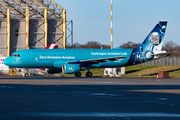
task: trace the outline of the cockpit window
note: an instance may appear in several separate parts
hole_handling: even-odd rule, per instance
[[[13,54],[10,56],[16,57],[20,57],[20,55],[18,54]]]

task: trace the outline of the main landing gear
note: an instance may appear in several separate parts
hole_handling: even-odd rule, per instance
[[[86,75],[86,77],[92,77],[93,76],[92,72],[87,72]],[[79,73],[75,73],[75,77],[81,77],[81,72],[77,72]]]
[[[79,73],[75,73],[75,77],[81,77],[81,72],[77,72]]]
[[[86,68],[88,72],[86,73],[86,77],[92,77],[93,76],[92,71],[91,73],[89,67],[88,67]]]
[[[93,73],[92,75],[92,72],[87,72],[86,75],[86,77],[92,77]]]

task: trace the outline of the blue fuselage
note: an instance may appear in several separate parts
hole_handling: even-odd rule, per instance
[[[126,57],[122,59],[112,60],[108,60],[101,62],[96,63],[98,64],[80,63],[79,64],[84,67],[95,68],[101,68],[118,67],[125,66],[129,60],[132,53],[133,49],[29,49],[27,50],[21,50],[13,53],[13,54],[17,54],[20,56],[16,57],[13,56],[8,58],[5,60],[11,62],[9,63],[5,63],[12,67],[29,68],[53,68],[53,67],[57,68],[61,68],[63,64],[67,63],[68,62],[75,62],[75,64],[78,64],[78,61],[85,60],[98,59],[102,58],[121,57]]]
[[[169,53],[165,51],[161,51],[163,40],[165,34],[167,23],[166,21],[160,21],[153,29],[148,35],[142,43],[141,45],[136,48],[132,49],[126,49],[118,47],[119,48],[111,49],[34,49],[22,50],[14,52],[12,55],[4,60],[4,64],[5,64],[12,67],[27,68],[49,68],[49,69],[51,73],[60,72],[62,71],[63,73],[70,74],[74,73],[78,76],[80,70],[88,69],[87,76],[93,76],[91,75],[93,74],[89,73],[89,69],[94,68],[110,68],[126,66],[138,64],[149,61],[150,60],[157,59],[162,57],[166,57]]]

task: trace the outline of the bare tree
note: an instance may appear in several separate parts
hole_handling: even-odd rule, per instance
[[[166,45],[164,46],[167,51],[174,51],[175,46],[176,48],[176,43],[175,43],[172,41],[168,41],[164,44]]]
[[[124,43],[121,45],[119,46],[121,47],[131,49],[138,47],[140,44],[141,43],[133,43],[132,41],[128,41],[130,42]]]
[[[103,45],[95,41],[90,41],[84,44],[80,44],[78,43],[73,44],[73,48],[76,49],[82,49],[80,48],[88,49],[95,48],[93,49],[98,49],[102,48],[105,49],[109,49],[112,47],[109,45]],[[174,51],[177,53],[175,53],[170,56],[179,56],[180,54],[180,46],[175,43],[172,41],[167,41],[163,47],[162,46],[162,50],[170,51]],[[119,46],[121,47],[131,49],[138,47],[141,43],[135,43],[131,41],[130,41],[126,43],[124,43],[121,45]],[[71,48],[70,46],[67,48]]]
[[[82,48],[87,49],[92,49],[90,48],[99,49],[101,48],[106,49],[110,49],[110,45],[102,45],[99,43],[95,41],[91,41],[87,42],[87,43],[83,45],[84,44],[75,43],[73,46],[74,49],[78,49]]]

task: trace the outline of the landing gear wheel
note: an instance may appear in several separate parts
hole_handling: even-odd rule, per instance
[[[93,73],[92,75],[92,72],[87,72],[86,75],[86,77],[92,77]]]
[[[81,72],[77,72],[79,73],[75,73],[76,78],[77,77],[81,77]]]
[[[27,77],[30,75],[27,73],[25,73],[24,76]]]

